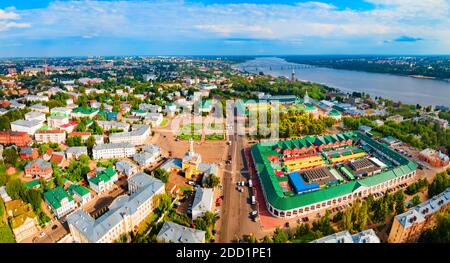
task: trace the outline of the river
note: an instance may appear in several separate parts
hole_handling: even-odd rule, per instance
[[[283,59],[274,57],[262,57],[241,63],[234,67],[240,70],[255,73],[263,72],[266,75],[290,77],[294,68],[296,78],[300,80],[321,83],[341,90],[345,92],[364,92],[373,96],[377,96],[410,104],[420,104],[424,106],[431,105],[439,105],[450,106],[450,82],[430,79],[422,79],[404,76],[398,76],[389,74],[371,73],[359,71],[341,70],[328,68],[312,67],[288,62]]]

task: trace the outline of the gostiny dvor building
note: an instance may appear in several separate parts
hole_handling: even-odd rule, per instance
[[[358,198],[363,198],[371,194],[382,193],[390,189],[413,180],[416,174],[417,165],[384,145],[362,133],[350,131],[337,134],[318,136],[308,136],[298,139],[263,142],[252,146],[250,151],[256,173],[260,182],[267,209],[273,216],[281,218],[291,218],[319,212],[337,206],[352,202]]]

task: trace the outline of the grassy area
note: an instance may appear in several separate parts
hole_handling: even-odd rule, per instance
[[[192,191],[191,187],[184,186],[180,186],[180,190],[183,192],[190,191]]]
[[[10,227],[7,223],[0,223],[0,243],[16,243],[14,235]]]
[[[221,134],[215,133],[213,134],[205,135],[205,140],[224,140],[224,134]]]
[[[144,221],[139,224],[138,229],[138,234],[142,234],[146,231],[147,231],[150,226],[158,219],[158,215],[155,213],[153,213],[147,217]]]
[[[168,122],[167,118],[163,118],[163,119],[160,125],[158,126],[162,127],[166,126]]]
[[[313,234],[314,233],[309,233],[305,235],[295,239],[291,242],[295,243],[308,243],[316,239]]]
[[[197,141],[201,140],[202,135],[197,133],[190,134],[188,133],[181,133],[178,135],[179,139],[184,140],[188,140],[192,138],[193,140]]]

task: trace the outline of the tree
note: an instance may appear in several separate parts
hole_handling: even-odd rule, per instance
[[[400,214],[404,212],[405,210],[404,203],[405,197],[402,190],[395,192],[394,196],[395,204],[395,210],[397,214]]]
[[[208,174],[210,175],[206,175],[205,180],[204,186],[208,188],[213,188],[217,187],[220,183],[220,178],[212,174]]]
[[[160,168],[156,168],[152,173],[153,176],[161,180],[163,183],[167,183],[169,178],[170,174],[164,170]]]
[[[56,174],[54,181],[56,186],[61,187],[65,186],[64,185],[64,183],[61,176],[57,175]]]
[[[23,190],[23,186],[24,187],[20,181],[21,180],[15,179],[14,180],[10,180],[6,185],[6,190],[9,196],[14,200],[16,200],[20,198],[20,195]]]
[[[95,137],[91,135],[92,136],[89,136],[85,143],[88,149],[92,149],[96,144],[96,142]]]
[[[73,182],[77,182],[83,180],[85,175],[90,171],[89,162],[90,161],[89,157],[84,154],[80,156],[80,161],[72,160],[66,170],[66,173],[64,173],[64,177],[68,179]]]
[[[245,239],[247,243],[258,243],[258,241],[255,236],[256,235],[250,234],[248,235],[247,235]]]
[[[158,214],[162,214],[167,211],[170,207],[172,202],[172,198],[167,194],[164,193],[157,196],[156,201],[157,199],[157,204],[159,204],[157,208],[157,211],[160,213]]]
[[[267,236],[264,236],[262,243],[274,243],[271,237],[266,235]]]
[[[103,131],[104,132],[102,127],[96,122],[98,121],[94,121],[89,128],[89,132],[90,130],[93,134],[98,135],[103,135]]]
[[[3,220],[3,219],[5,212],[5,207],[4,202],[2,198],[0,198],[0,224]]]
[[[80,121],[75,128],[75,131],[78,132],[82,132],[86,131],[86,124],[82,121]]]
[[[433,181],[430,185],[428,189],[428,193],[429,197],[432,197],[443,192],[443,191],[449,187],[450,187],[450,177],[447,170],[441,173],[436,174],[436,176]]]
[[[288,240],[288,236],[286,232],[282,229],[278,227],[275,230],[272,238],[274,243],[286,243]]]
[[[216,221],[216,217],[215,214],[209,211],[206,211],[203,216],[204,219],[208,226],[209,226],[213,227]]]
[[[420,204],[420,197],[417,195],[415,196],[411,199],[410,204],[409,206],[412,207],[416,206]]]
[[[421,243],[450,243],[450,213],[448,210],[445,212],[437,215],[436,224],[434,228],[428,229],[423,232],[419,238],[418,242]]]
[[[10,164],[15,167],[17,164],[17,163],[19,156],[17,151],[14,147],[10,147],[3,150],[3,154],[4,162],[8,164]]]
[[[68,137],[66,141],[67,145],[71,147],[78,146],[82,146],[82,137],[80,136],[71,136],[73,137]]]

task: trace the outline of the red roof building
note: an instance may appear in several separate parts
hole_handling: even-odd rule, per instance
[[[13,144],[19,147],[24,147],[30,144],[32,140],[30,136],[29,136],[27,132],[22,132],[4,131],[0,131],[0,144],[6,145]]]
[[[21,149],[20,154],[20,158],[26,160],[33,160],[38,158],[39,156],[38,150],[37,148],[33,148],[25,147]]]

